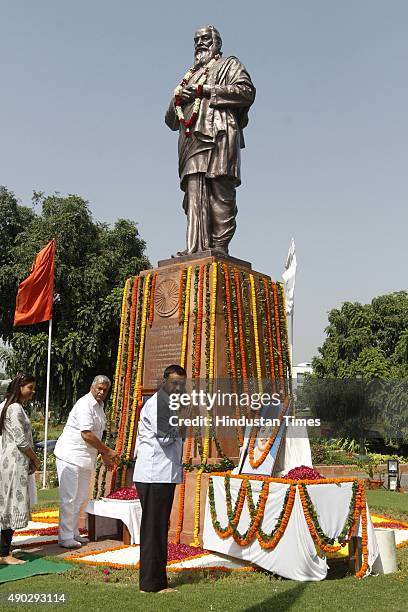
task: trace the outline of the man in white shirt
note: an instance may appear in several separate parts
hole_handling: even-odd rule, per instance
[[[165,369],[161,389],[146,402],[141,411],[136,446],[136,461],[133,478],[139,494],[142,510],[140,534],[140,590],[146,592],[161,592],[168,591],[166,569],[167,560],[168,528],[176,484],[181,483],[183,475],[182,460],[183,443],[181,431],[176,427],[171,427],[170,415],[178,414],[169,410],[169,395],[178,395],[184,391],[186,382],[186,372],[180,365],[171,365]]]
[[[71,411],[63,431],[57,442],[54,451],[56,461],[59,484],[60,507],[59,512],[59,545],[65,548],[78,548],[89,540],[80,536],[78,525],[81,508],[88,496],[92,470],[95,466],[97,454],[101,453],[103,461],[108,468],[112,467],[116,456],[115,451],[106,446],[101,440],[105,427],[104,401],[112,384],[107,376],[97,375],[91,385],[90,392],[78,400]]]

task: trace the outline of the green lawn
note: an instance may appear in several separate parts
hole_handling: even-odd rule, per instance
[[[384,611],[402,612],[407,609],[408,593],[408,549],[399,551],[400,572],[392,575],[357,580],[354,576],[328,579],[317,583],[302,583],[274,578],[262,573],[221,575],[214,572],[186,572],[171,575],[171,585],[178,588],[180,592],[165,595],[138,593],[137,572],[126,570],[111,570],[109,584],[103,581],[103,568],[76,568],[71,572],[60,575],[33,577],[17,583],[9,583],[0,587],[0,596],[15,592],[24,593],[65,592],[68,597],[68,605],[46,605],[45,610],[73,610],[80,611],[110,610],[113,604],[122,611],[142,609],[148,611],[158,611],[166,606],[173,611],[238,611],[287,610],[316,612],[320,610],[337,612],[342,611],[380,612]],[[33,610],[32,606],[19,605],[19,610]]]
[[[396,518],[408,520],[408,493],[400,493],[384,490],[369,490],[365,493],[367,494],[367,499],[370,510]]]
[[[59,491],[58,486],[57,488],[47,489],[38,489],[38,503],[34,506],[33,511],[38,511],[45,508],[58,507],[59,503]]]
[[[210,571],[170,573],[171,585],[177,587],[178,593],[163,595],[138,593],[138,573],[130,570],[110,570],[110,583],[103,583],[103,568],[73,566],[72,570],[61,575],[39,576],[0,586],[0,608],[2,599],[9,593],[66,593],[69,601],[65,606],[48,604],[43,610],[70,610],[91,612],[104,609],[111,610],[113,601],[116,608],[124,612],[141,609],[156,612],[166,606],[173,611],[209,611],[232,612],[237,611],[256,612],[265,610],[315,612],[322,610],[337,612],[381,612],[385,610],[395,612],[406,612],[408,598],[408,547],[397,551],[399,570],[396,574],[357,580],[354,576],[346,574],[341,578],[342,566],[337,566],[336,572],[330,571],[327,581],[302,583],[277,578],[261,572],[250,574],[235,573],[228,575]],[[368,502],[371,508],[393,517],[408,517],[408,495],[384,491],[367,491]],[[39,492],[40,504],[56,505],[58,498],[58,488]],[[18,605],[20,611],[33,610],[32,605]]]

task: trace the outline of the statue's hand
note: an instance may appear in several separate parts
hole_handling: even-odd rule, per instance
[[[197,86],[193,85],[183,88],[183,89],[180,94],[180,98],[183,103],[186,103],[195,99],[197,95]]]

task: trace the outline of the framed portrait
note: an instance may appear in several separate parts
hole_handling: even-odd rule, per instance
[[[284,448],[286,432],[286,422],[283,416],[289,415],[290,407],[290,402],[287,409],[281,419],[278,419],[282,408],[282,404],[277,405],[263,406],[255,418],[263,422],[256,428],[256,436],[254,444],[254,461],[258,461],[270,444],[270,438],[276,431],[276,436],[263,462],[257,468],[251,465],[249,454],[249,448],[252,430],[252,426],[248,426],[245,431],[244,441],[237,472],[241,474],[249,474],[269,476],[274,476],[277,468],[280,455]]]

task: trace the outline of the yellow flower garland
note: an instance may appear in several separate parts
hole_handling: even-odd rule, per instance
[[[184,313],[183,338],[182,336],[181,367],[185,368],[186,357],[186,353],[188,330],[189,316],[190,296],[191,286],[192,266],[190,265],[187,272],[186,291]]]
[[[147,307],[151,274],[150,272],[146,278],[144,286],[143,304],[141,324],[139,350],[137,370],[132,408],[130,425],[126,456],[126,460],[129,460],[131,451],[138,403],[139,395],[139,391],[141,383],[144,351],[144,346],[147,318]],[[126,466],[124,466],[122,481],[124,481],[124,477],[126,473]]]
[[[254,338],[256,359],[257,377],[258,375],[259,392],[263,392],[262,383],[262,374],[260,357],[259,344],[258,323],[257,319],[256,300],[255,283],[253,274],[250,274],[251,295],[252,303],[252,312],[254,332]]]
[[[124,331],[125,324],[125,320],[126,300],[130,282],[130,278],[126,280],[123,293],[121,313],[120,335],[119,337],[118,352],[115,373],[113,394],[112,396],[111,419],[113,415],[115,410],[117,397],[119,377],[120,366],[122,357],[122,352],[123,348],[122,346]]]
[[[199,547],[200,545],[198,537],[200,526],[200,507],[201,485],[201,477],[207,460],[209,447],[210,435],[210,426],[206,425],[205,429],[202,459],[202,465],[199,469],[197,475],[196,486],[195,507],[194,524],[193,541],[190,546]],[[210,393],[212,390],[212,386],[214,374],[215,331],[216,305],[217,281],[217,263],[213,262],[211,307],[210,322],[210,342],[209,365],[209,371],[208,376]]]

